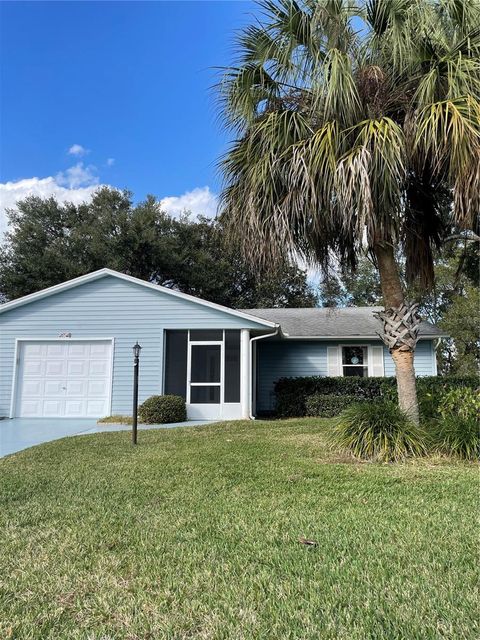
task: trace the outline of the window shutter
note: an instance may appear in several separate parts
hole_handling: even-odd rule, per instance
[[[340,366],[339,349],[338,347],[327,347],[327,357],[328,377],[336,377],[341,376]]]
[[[370,371],[371,371],[370,375],[374,377],[384,377],[384,350],[383,346],[374,346],[370,348],[371,360],[371,364]]]

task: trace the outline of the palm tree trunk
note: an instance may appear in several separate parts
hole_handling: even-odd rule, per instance
[[[402,342],[398,337],[390,332],[388,324],[384,322],[384,329],[386,341],[395,364],[399,406],[412,420],[415,424],[419,424],[419,414],[416,390],[414,363],[414,354],[416,339]],[[400,313],[400,309],[406,308],[404,295],[401,283],[397,264],[395,260],[393,246],[387,243],[375,243],[374,249],[379,271],[383,297],[386,313],[395,310],[396,314]],[[415,334],[415,320],[412,324],[412,334]]]

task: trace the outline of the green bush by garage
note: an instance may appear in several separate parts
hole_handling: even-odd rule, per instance
[[[181,422],[187,420],[186,405],[185,401],[181,396],[173,395],[158,395],[148,398],[139,408],[139,417],[142,422],[148,424],[161,424]]]

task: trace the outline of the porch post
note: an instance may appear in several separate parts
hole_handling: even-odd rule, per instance
[[[250,369],[251,365],[250,360],[250,331],[247,329],[242,329],[241,332],[241,403],[242,419],[249,419],[250,415],[250,400],[251,386],[250,382],[251,378],[251,373]]]

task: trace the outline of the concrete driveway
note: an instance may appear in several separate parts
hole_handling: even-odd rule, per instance
[[[130,425],[112,424],[97,424],[96,419],[61,419],[36,418],[30,419],[26,418],[0,419],[0,457],[20,451],[24,449],[50,441],[70,436],[116,431],[126,431],[131,429]],[[193,426],[209,424],[209,421],[190,421],[179,423],[156,425],[139,425],[139,429],[148,429],[171,428],[185,426]]]

